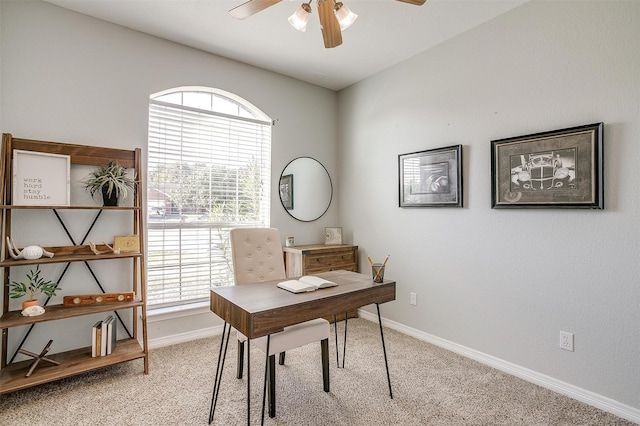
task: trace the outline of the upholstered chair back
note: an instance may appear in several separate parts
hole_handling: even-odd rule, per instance
[[[279,231],[275,228],[234,228],[230,233],[235,281],[236,285],[283,279],[286,278],[283,255]]]

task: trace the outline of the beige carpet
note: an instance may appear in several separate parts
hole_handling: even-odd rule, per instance
[[[336,369],[334,341],[331,342],[331,393],[323,393],[319,343],[287,352],[287,365],[277,367],[277,418],[265,420],[266,425],[568,425],[632,425],[630,422],[437,347],[385,328],[394,398],[389,398],[378,325],[363,319],[349,320],[348,347],[345,369]],[[135,361],[0,397],[0,425],[207,425],[219,340],[218,336],[151,351],[149,376],[142,374],[142,361]],[[235,344],[230,344],[214,425],[246,425],[246,382],[235,379]],[[252,351],[252,424],[259,424],[264,358],[258,349]]]

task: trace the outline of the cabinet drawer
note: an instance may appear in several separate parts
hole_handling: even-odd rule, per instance
[[[304,256],[304,266],[307,271],[320,269],[327,270],[347,269],[347,267],[354,267],[356,263],[355,254],[354,250],[349,251],[328,253],[326,254],[317,254]]]

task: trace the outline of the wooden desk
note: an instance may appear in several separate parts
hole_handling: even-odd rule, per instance
[[[342,270],[358,272],[358,246],[346,244],[334,245],[314,244],[316,245],[302,245],[290,247],[283,247],[285,263],[286,274],[288,278],[299,277],[305,275],[319,274],[325,272],[337,270]],[[348,310],[348,318],[358,318],[358,313],[357,309]],[[338,321],[345,320],[345,310],[336,316]],[[331,322],[335,321],[333,315],[324,318]]]
[[[238,286],[211,288],[210,309],[225,321],[221,342],[209,420],[212,423],[226,352],[226,346],[223,354],[223,345],[225,338],[228,342],[231,326],[246,336],[249,340],[282,331],[286,327],[306,321],[332,315],[375,303],[377,308],[390,394],[392,398],[391,386],[379,308],[379,304],[395,300],[396,281],[386,280],[381,283],[374,283],[370,275],[341,270],[317,274],[318,276],[337,283],[339,286],[318,290],[313,292],[296,294],[280,289],[275,285],[282,280]],[[249,411],[250,403],[250,366],[247,370],[247,420],[250,425]],[[263,421],[264,419],[265,392],[263,390]],[[231,325],[227,332],[227,324]]]

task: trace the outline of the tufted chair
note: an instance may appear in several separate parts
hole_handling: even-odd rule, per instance
[[[282,280],[286,278],[283,255],[279,231],[274,228],[235,228],[230,232],[235,284],[240,285],[265,281]],[[279,353],[279,364],[283,366],[285,358],[285,351],[314,342],[321,342],[323,378],[324,391],[329,393],[329,376],[328,343],[330,331],[329,322],[323,319],[316,319],[287,327],[282,332],[271,334],[269,347],[268,362],[266,367],[268,375],[269,417],[275,417],[275,354]],[[238,347],[237,378],[241,379],[243,374],[244,354],[244,349],[247,338],[241,333],[237,331]],[[264,352],[266,351],[267,341],[266,336],[250,340]]]

